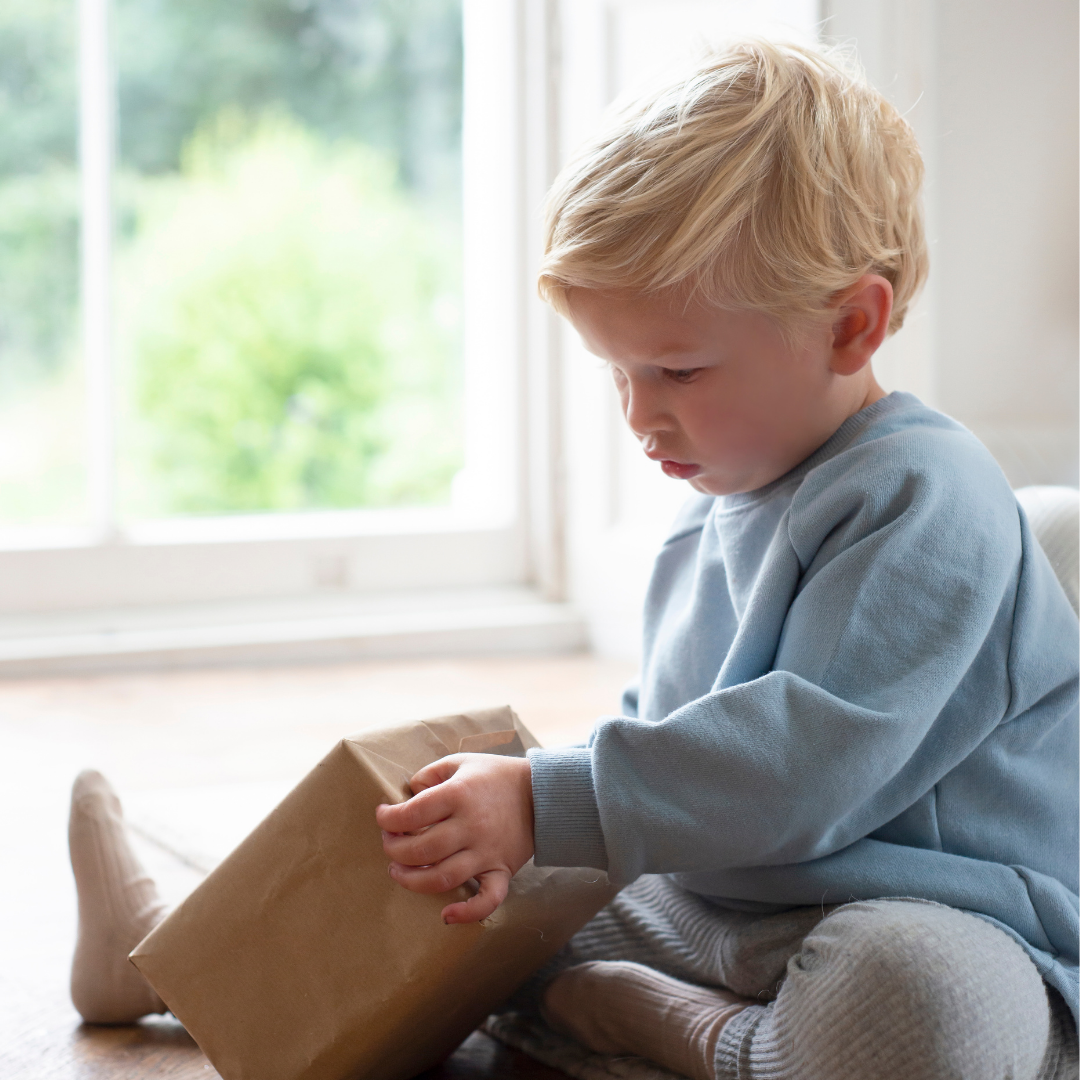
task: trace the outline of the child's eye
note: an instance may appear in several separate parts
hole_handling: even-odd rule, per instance
[[[700,372],[701,368],[691,368],[687,369],[665,369],[667,377],[677,382],[682,383],[689,382]]]

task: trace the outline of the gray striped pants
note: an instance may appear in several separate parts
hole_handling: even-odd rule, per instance
[[[798,908],[769,917],[721,909],[663,877],[647,876],[627,888],[516,996],[511,1008],[535,1007],[546,984],[565,967],[593,960],[627,960],[644,964],[687,982],[723,987],[761,1002],[744,1010],[724,1027],[717,1049],[717,1080],[1076,1080],[1078,1073],[1076,1027],[1060,995],[1046,987],[1029,957],[1011,938],[985,920],[941,905],[919,900],[878,900],[855,902],[830,909]]]

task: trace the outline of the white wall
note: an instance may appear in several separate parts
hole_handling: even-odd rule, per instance
[[[1063,0],[1026,0],[1024,5],[950,0],[941,4],[937,53],[940,133],[938,142],[935,360],[938,406],[974,429],[998,457],[1015,486],[1031,483],[1077,483],[1078,221],[1077,5]]]
[[[1077,220],[1077,7],[1061,0],[1030,0],[1022,5],[993,0],[829,0],[824,27],[828,38],[854,43],[872,81],[911,117],[927,161],[927,211],[931,249],[931,274],[926,296],[906,328],[886,348],[879,367],[889,388],[910,389],[972,428],[995,453],[1014,486],[1036,483],[1077,483],[1078,321]]]
[[[927,214],[932,266],[929,288],[904,329],[880,354],[875,364],[886,387],[913,391],[974,429],[996,454],[1013,483],[1077,483],[1077,18],[1075,5],[1058,0],[981,0],[826,0],[821,11],[823,36],[853,44],[872,79],[912,120],[927,160]],[[566,329],[562,335],[567,582],[570,596],[584,612],[598,652],[632,657],[638,649],[641,599],[652,556],[687,487],[658,474],[625,431],[604,374]],[[560,4],[559,153],[564,156],[593,130],[608,99],[635,80],[728,31],[754,28],[772,16],[803,28],[817,13],[812,2],[643,0],[564,0]]]

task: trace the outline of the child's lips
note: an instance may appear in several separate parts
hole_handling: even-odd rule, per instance
[[[666,475],[683,480],[687,480],[697,475],[702,471],[702,467],[698,465],[690,463],[682,463],[668,459],[661,459],[660,464],[662,469]]]

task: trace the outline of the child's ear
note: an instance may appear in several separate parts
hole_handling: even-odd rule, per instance
[[[893,298],[892,286],[888,280],[878,275],[866,274],[834,300],[835,316],[832,325],[832,340],[830,360],[830,369],[838,375],[853,375],[863,368],[883,342],[888,330]]]

